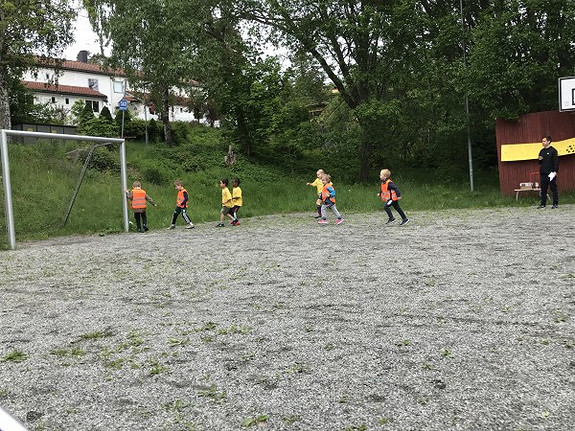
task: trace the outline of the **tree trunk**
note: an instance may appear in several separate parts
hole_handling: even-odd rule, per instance
[[[360,146],[360,163],[359,182],[365,183],[369,180],[370,166],[370,161],[372,153],[372,144],[371,140],[366,132],[364,131],[362,139]]]
[[[169,89],[166,88],[162,95],[162,120],[164,128],[164,132],[165,140],[166,145],[170,147],[173,146],[173,136],[170,122],[169,117],[169,108],[170,110],[169,101]]]
[[[360,162],[359,181],[364,183],[369,180],[370,168],[370,163],[372,155],[373,143],[375,139],[373,125],[372,121],[366,118],[358,118],[358,121],[361,128],[361,139],[359,151]]]
[[[0,70],[0,129],[11,129],[11,120],[9,100],[9,93],[3,73]]]

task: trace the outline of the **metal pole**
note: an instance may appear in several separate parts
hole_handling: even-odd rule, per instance
[[[12,198],[12,194],[9,163],[8,152],[8,144],[6,131],[2,130],[0,135],[1,147],[2,174],[4,189],[5,210],[8,239],[10,249],[15,249],[16,240],[15,235],[13,211]]]
[[[469,104],[468,97],[466,94],[465,101],[466,107],[467,129],[467,136],[468,158],[469,172],[470,184],[470,188],[473,193],[474,190],[474,186],[473,163],[472,151],[471,136],[470,126],[469,111]]]
[[[148,129],[147,110],[147,106],[145,102],[144,104],[144,108],[145,126],[145,143],[147,146],[149,142]]]
[[[127,188],[127,179],[126,156],[126,145],[124,140],[120,145],[121,177],[121,183],[122,187],[121,194],[122,192],[123,214],[123,219],[124,231],[127,232],[129,231],[129,222],[128,205],[127,200],[125,197],[125,191]]]
[[[74,204],[78,194],[79,190],[84,179],[89,165],[94,151],[97,146],[93,145],[90,149],[85,161],[79,177],[70,202],[63,224],[66,225],[68,221]]]
[[[125,114],[125,110],[122,110],[122,116],[121,133],[121,137],[123,140],[124,134],[124,126]]]
[[[469,102],[467,92],[465,98],[465,106],[467,129],[467,136],[468,158],[469,172],[470,184],[470,188],[473,193],[474,190],[473,167],[472,153],[471,136],[470,128],[469,109]],[[466,68],[466,52],[465,33],[465,29],[463,9],[463,0],[460,0],[460,7],[461,23],[463,38],[462,40],[463,44],[463,58],[464,68]]]

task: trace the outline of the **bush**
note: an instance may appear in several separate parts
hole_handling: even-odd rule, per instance
[[[150,161],[146,161],[140,168],[140,173],[143,181],[151,183],[157,185],[164,185],[170,183],[175,176],[172,170],[161,163]]]
[[[118,155],[117,151],[113,151],[112,147],[99,147],[94,150],[89,166],[92,168],[102,172],[107,171],[120,171],[120,164],[118,159]],[[84,162],[88,153],[83,157]]]
[[[78,126],[78,131],[83,134],[89,136],[110,137],[114,137],[118,136],[116,130],[115,124],[102,117],[94,118],[89,120],[82,124],[82,127]]]

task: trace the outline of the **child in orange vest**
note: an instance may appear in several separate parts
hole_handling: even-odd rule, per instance
[[[191,229],[195,227],[191,220],[187,214],[188,203],[189,201],[189,196],[187,190],[183,186],[182,181],[177,180],[173,183],[175,188],[178,192],[176,202],[176,207],[173,214],[170,226],[169,226],[168,230],[176,228],[176,221],[179,214],[181,214],[187,224],[186,229]]]
[[[341,224],[344,220],[343,218],[337,209],[336,205],[335,194],[335,190],[331,181],[331,176],[327,174],[323,174],[321,179],[323,186],[321,194],[321,200],[322,204],[321,209],[321,218],[318,222],[318,224],[323,225],[328,224],[327,220],[326,211],[328,208],[331,209],[334,214],[337,218],[336,225]]]
[[[409,222],[409,220],[401,208],[398,201],[401,197],[400,191],[390,178],[391,172],[387,169],[382,169],[380,172],[380,177],[381,181],[380,192],[377,194],[384,203],[384,209],[388,216],[388,220],[386,224],[394,223],[395,219],[391,211],[392,206],[402,218],[401,226]]]
[[[130,200],[131,205],[134,215],[138,232],[142,232],[142,227],[144,232],[146,232],[150,229],[147,227],[146,202],[150,202],[154,207],[156,205],[152,198],[141,188],[141,183],[137,181],[133,181],[132,190],[125,190],[126,195],[128,200]]]

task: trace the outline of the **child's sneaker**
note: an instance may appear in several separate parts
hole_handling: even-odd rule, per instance
[[[195,225],[191,222],[184,228],[189,229],[191,229],[195,228]]]
[[[239,226],[240,224],[239,220],[235,222],[234,225],[235,226]]]
[[[150,231],[149,230],[149,228],[147,226],[143,226],[143,228],[144,232]]]
[[[341,224],[344,220],[343,218],[339,218],[341,219],[337,219],[336,224],[337,225]]]
[[[224,223],[219,223],[215,226],[218,227],[225,227]]]
[[[318,221],[318,224],[323,225],[327,224],[329,222],[325,219],[322,219]]]
[[[409,219],[407,218],[405,219],[403,219],[401,223],[400,224],[400,225],[404,225],[408,223],[409,221]]]
[[[169,230],[175,229],[176,225],[175,227],[175,224],[172,224],[166,229]]]
[[[393,224],[391,223],[395,222],[396,219],[394,218],[389,219],[386,223],[387,224]]]

